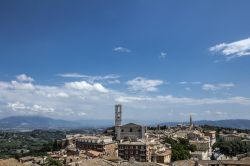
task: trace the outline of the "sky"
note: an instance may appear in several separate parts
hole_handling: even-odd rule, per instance
[[[36,115],[69,120],[94,119],[114,119],[114,104],[123,104],[123,119],[130,119],[161,122],[172,121],[188,121],[190,113],[194,120],[241,119],[250,119],[250,9],[250,0],[206,0],[202,1],[130,0],[123,1],[117,0],[87,0],[83,1],[47,0],[42,1],[26,0],[0,0],[0,118],[22,115]]]

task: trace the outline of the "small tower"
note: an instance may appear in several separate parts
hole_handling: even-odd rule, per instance
[[[121,129],[122,117],[122,106],[121,104],[117,104],[116,106],[115,104],[115,134],[116,140],[118,140],[119,142],[120,138]]]

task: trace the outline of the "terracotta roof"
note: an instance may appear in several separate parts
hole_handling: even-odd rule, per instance
[[[97,151],[91,150],[90,150],[85,153],[88,154],[89,154],[95,157],[97,157],[101,155],[102,153]]]

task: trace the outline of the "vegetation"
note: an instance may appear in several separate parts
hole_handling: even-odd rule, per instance
[[[62,162],[61,164],[60,161],[52,159],[53,158],[48,157],[46,161],[46,162],[45,166],[63,166]]]
[[[235,131],[239,133],[246,133],[250,134],[250,130],[246,129],[231,128],[223,127],[214,126],[208,125],[201,125],[200,127],[204,129],[202,130],[214,130],[218,133],[221,131],[226,131],[230,132]]]
[[[167,143],[171,145],[172,151],[172,157],[171,159],[172,161],[183,160],[189,159],[191,157],[190,155],[190,151],[192,151],[192,152],[196,150],[196,146],[194,145],[189,144],[189,141],[186,139],[178,138],[180,139],[175,140],[171,138],[165,138],[164,141],[164,143]]]
[[[250,145],[243,143],[240,141],[232,141],[228,142],[218,141],[213,145],[213,149],[219,148],[220,153],[231,156],[234,156],[239,154],[246,153],[250,152]]]
[[[17,158],[17,159],[21,157],[30,155],[35,156],[43,156],[47,154],[46,152],[54,150],[58,150],[62,147],[60,147],[60,142],[56,141],[56,140],[65,138],[65,136],[64,132],[60,131],[53,131],[37,130],[33,130],[35,131],[25,132],[0,132],[0,158],[6,158],[13,157]]]

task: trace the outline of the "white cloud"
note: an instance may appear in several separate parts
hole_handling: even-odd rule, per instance
[[[94,76],[88,75],[77,73],[65,73],[63,74],[58,74],[58,76],[66,78],[80,78],[92,83],[96,81],[107,81],[107,82],[112,84],[117,83],[119,82],[118,78],[121,76],[114,74],[110,74],[102,76]]]
[[[185,84],[188,84],[188,82],[184,81],[178,83],[183,85]]]
[[[71,82],[65,83],[65,87],[73,89],[82,90],[92,91],[93,90],[105,93],[108,92],[108,89],[107,89],[100,84],[101,83],[96,83],[92,84],[85,82],[87,81],[83,81],[77,82],[77,81],[75,82]]]
[[[218,111],[214,113],[217,115],[227,115],[227,113],[225,112]]]
[[[127,48],[119,46],[120,47],[116,47],[112,50],[116,52],[129,53],[131,52],[131,50]]]
[[[223,55],[228,59],[226,60],[231,60],[229,59],[245,56],[249,56],[250,54],[250,38],[246,38],[248,39],[245,39],[237,41],[230,43],[222,43],[214,46],[209,49],[212,52],[218,53]]]
[[[32,83],[25,83],[14,81],[9,82],[5,82],[1,81],[0,84],[0,89],[9,89],[24,90],[34,90],[35,88]]]
[[[160,59],[165,59],[167,54],[166,52],[161,52],[159,56]]]
[[[170,117],[178,120],[178,113],[190,110],[197,112],[200,110],[216,110],[216,106],[220,108],[219,112],[225,112],[232,113],[227,111],[228,109],[236,107],[240,109],[235,110],[235,115],[239,111],[247,110],[243,117],[250,117],[247,111],[250,105],[250,98],[239,96],[219,98],[215,97],[209,98],[205,98],[179,97],[171,95],[163,94],[162,95],[141,93],[141,95],[118,91],[113,89],[106,89],[101,83],[75,82],[67,82],[61,85],[41,85],[22,82],[18,82],[8,81],[10,82],[0,81],[0,103],[1,117],[5,116],[22,115],[31,115],[52,116],[57,118],[70,119],[78,119],[83,117],[90,118],[94,118],[111,119],[113,116],[115,102],[124,104],[124,110],[127,115],[136,116],[139,112],[142,116],[137,119],[150,118],[154,115],[162,119],[164,115],[168,116],[168,110],[175,110]],[[156,84],[154,81],[140,77],[130,80],[137,86],[133,88],[140,91],[153,91],[162,83],[161,81]],[[215,111],[210,114],[203,112],[205,115],[199,119],[206,118],[212,118],[216,111]],[[229,86],[223,84],[221,86]]]
[[[150,92],[157,91],[158,89],[157,87],[162,84],[163,84],[163,81],[161,80],[152,80],[141,77],[137,77],[132,80],[127,81],[127,85],[129,85],[129,90],[137,92],[137,91],[142,92]]]
[[[236,86],[234,85],[236,84],[230,83],[223,83],[219,84],[204,84],[202,87],[203,90],[208,91],[214,91],[224,89],[230,89]]]
[[[29,112],[46,113],[51,113],[55,111],[55,109],[50,107],[46,107],[39,105],[36,104],[32,106],[28,106],[23,103],[21,103],[18,101],[13,103],[9,103],[8,102],[7,107],[12,109],[13,111],[17,112],[21,111],[22,112],[27,112],[31,113]]]
[[[172,104],[177,104],[189,106],[207,105],[222,104],[235,104],[246,105],[250,105],[250,98],[242,97],[238,96],[229,98],[222,99],[216,98],[204,98],[200,99],[183,97],[175,97],[171,95],[166,95],[164,96],[158,96],[154,97],[144,96],[121,96],[116,99],[117,102],[132,103],[136,104],[139,101],[145,104],[148,104],[151,108],[151,106],[155,106],[160,103],[161,103],[162,106]]]
[[[0,89],[5,89],[10,88],[11,85],[7,82],[0,81]]]
[[[58,93],[48,93],[47,96],[50,97],[58,97],[67,98],[70,96],[66,93],[64,92],[60,92]]]
[[[81,116],[85,116],[87,114],[83,112],[79,112],[78,115]]]
[[[18,102],[13,103],[9,103],[8,102],[7,107],[12,109],[13,111],[24,110],[27,108],[24,104],[17,101]]]
[[[177,83],[183,85],[190,84],[197,85],[202,83],[199,81],[188,82],[186,81],[180,81],[182,82]]]
[[[14,89],[25,90],[34,90],[35,88],[32,83],[22,83],[15,81],[11,81],[10,87]]]
[[[54,112],[56,110],[54,108],[41,106],[42,105],[34,105],[29,109],[35,112],[39,112],[50,113]]]
[[[193,90],[189,87],[186,87],[185,89],[186,91],[190,91]]]
[[[140,96],[120,96],[116,99],[115,100],[116,102],[121,103],[138,102],[139,101],[152,101],[152,98],[148,97]]]
[[[35,80],[33,78],[28,76],[25,74],[19,74],[21,75],[17,75],[16,77],[18,81],[23,82],[31,82]]]

